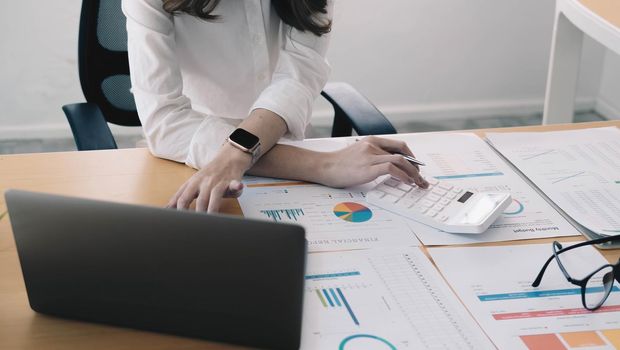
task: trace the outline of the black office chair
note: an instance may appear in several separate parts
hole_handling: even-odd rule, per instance
[[[67,105],[62,107],[68,119],[78,150],[116,149],[117,145],[107,123],[128,126],[141,126],[133,96],[130,91],[130,83],[127,47],[126,19],[121,9],[121,0],[83,0],[80,20],[78,56],[80,82],[87,102]],[[353,129],[360,135],[394,134],[396,130],[380,111],[362,95],[347,83],[328,83],[321,94],[333,105],[335,113],[331,136],[350,136]]]

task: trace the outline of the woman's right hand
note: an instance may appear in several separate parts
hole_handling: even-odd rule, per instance
[[[414,183],[423,188],[428,188],[428,182],[420,175],[419,168],[406,160],[401,154],[415,156],[404,141],[369,136],[339,151],[331,152],[325,157],[323,170],[319,177],[321,183],[331,187],[341,188],[358,185],[369,182],[380,176],[388,174],[406,183]]]

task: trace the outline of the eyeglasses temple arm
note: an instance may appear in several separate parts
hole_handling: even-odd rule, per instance
[[[554,258],[553,254],[551,257],[549,257],[541,269],[539,273],[536,278],[532,284],[532,287],[538,287],[542,279],[547,267]]]
[[[586,241],[560,249],[557,253],[558,254],[580,247],[588,245],[604,243],[610,241],[616,241],[620,240],[620,235],[616,235],[614,236],[605,237],[599,238],[594,240]],[[533,287],[538,287],[549,264],[556,257],[552,255],[544,264],[536,278],[532,284]],[[565,271],[563,271],[565,275],[567,275]]]

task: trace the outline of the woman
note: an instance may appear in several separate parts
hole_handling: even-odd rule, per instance
[[[150,150],[156,156],[184,163],[200,170],[183,184],[167,205],[172,208],[187,209],[195,199],[197,211],[218,212],[222,197],[239,196],[242,190],[241,177],[246,174],[310,181],[334,187],[345,187],[367,182],[387,173],[406,182],[427,186],[416,168],[395,153],[412,154],[404,142],[371,137],[337,152],[321,153],[276,143],[282,138],[296,140],[303,139],[307,131],[314,101],[327,81],[330,68],[325,58],[331,26],[333,3],[322,0],[123,0],[123,11],[127,18],[128,46],[133,94]]]

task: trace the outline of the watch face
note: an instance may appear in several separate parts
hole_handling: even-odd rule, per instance
[[[232,141],[248,149],[252,149],[255,145],[259,143],[259,138],[251,133],[241,128],[237,128],[229,137]]]

